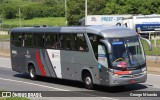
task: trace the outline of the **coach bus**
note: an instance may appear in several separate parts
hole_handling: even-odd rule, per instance
[[[119,26],[78,26],[56,27],[45,27],[42,26],[38,27],[31,27],[13,28],[10,33],[11,40],[10,45],[12,70],[22,73],[28,73],[31,79],[36,79],[37,75],[40,76],[57,78],[62,79],[66,79],[80,81],[84,82],[85,88],[92,89],[94,84],[108,86],[117,86],[136,83],[141,83],[146,81],[147,77],[147,70],[145,54],[141,40],[143,40],[147,42],[150,51],[152,47],[150,41],[146,39],[141,37],[133,30],[125,27]]]

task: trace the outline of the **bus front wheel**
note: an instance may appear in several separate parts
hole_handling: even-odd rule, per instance
[[[83,75],[83,80],[84,84],[87,89],[93,89],[93,83],[92,78],[90,73],[85,73],[84,77]]]
[[[36,78],[36,71],[34,66],[32,65],[30,65],[29,68],[29,75],[31,80],[35,80]]]

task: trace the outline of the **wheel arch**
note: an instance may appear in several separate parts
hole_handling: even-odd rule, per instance
[[[93,83],[95,83],[94,80],[95,82],[94,77],[94,76],[92,72],[89,68],[83,68],[81,72],[81,81],[83,81],[83,75],[86,75],[84,74],[89,73],[91,75]]]
[[[36,70],[34,62],[30,61],[29,63],[28,61],[27,68],[28,73],[29,72],[29,68],[32,64]]]

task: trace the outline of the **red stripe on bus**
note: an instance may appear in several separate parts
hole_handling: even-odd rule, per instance
[[[38,51],[36,51],[36,60],[39,68],[42,75],[42,76],[46,76],[46,74],[42,64],[39,56]]]

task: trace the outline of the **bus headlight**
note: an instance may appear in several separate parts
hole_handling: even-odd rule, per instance
[[[144,67],[141,69],[143,73],[144,72],[148,70],[146,69],[148,68]]]
[[[114,74],[114,77],[118,77],[118,74]]]

